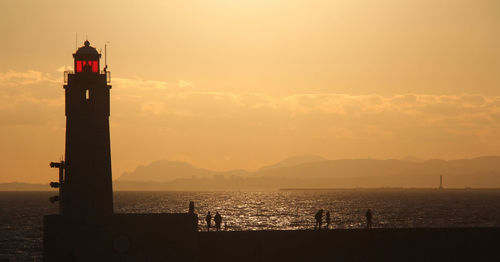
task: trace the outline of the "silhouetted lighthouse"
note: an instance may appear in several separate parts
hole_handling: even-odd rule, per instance
[[[61,191],[61,211],[62,215],[76,216],[84,218],[94,216],[109,215],[113,213],[112,179],[111,164],[109,122],[110,108],[110,94],[109,75],[105,67],[104,72],[100,72],[100,55],[94,47],[90,46],[89,41],[85,41],[84,46],[79,48],[74,55],[74,71],[67,74],[64,87],[65,91],[66,137],[65,160],[64,166],[65,170],[64,180],[62,184],[64,190]]]
[[[91,47],[89,42],[85,40],[85,45],[77,50],[74,56],[74,72],[65,72],[66,151],[64,161],[52,162],[49,166],[59,169],[59,182],[52,182],[50,186],[59,188],[59,195],[49,198],[53,202],[60,201],[60,214],[44,215],[43,254],[45,262],[90,261],[198,261],[198,217],[192,206],[190,213],[130,214],[113,214],[113,204],[109,126],[110,104],[110,95],[109,74],[105,65],[104,72],[100,72],[100,55],[95,48]]]

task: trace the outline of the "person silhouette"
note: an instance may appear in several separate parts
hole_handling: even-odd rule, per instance
[[[214,220],[216,228],[216,231],[220,231],[221,229],[222,218],[220,214],[218,213],[220,212],[216,212],[216,215],[214,216]]]
[[[205,219],[207,226],[207,232],[210,231],[211,223],[212,216],[211,215],[209,210],[208,212]]]
[[[330,213],[328,210],[326,213],[326,229],[330,229],[329,228],[331,222],[331,218]]]
[[[189,204],[189,211],[187,211],[191,214],[194,214],[195,209],[194,205],[194,201],[190,201]]]
[[[315,215],[316,224],[315,225],[315,229],[321,229],[322,223],[323,213],[323,209],[320,209]]]
[[[372,213],[370,209],[368,209],[365,215],[366,215],[366,220],[367,224],[366,226],[367,228],[371,228],[372,226]]]

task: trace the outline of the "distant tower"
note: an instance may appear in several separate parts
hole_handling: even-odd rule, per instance
[[[94,47],[91,47],[89,41],[85,41],[84,46],[79,48],[74,55],[74,72],[69,72],[65,78],[65,86],[66,140],[63,189],[60,196],[61,214],[76,217],[85,218],[113,214],[113,206],[111,163],[109,122],[110,108],[110,97],[109,72],[100,72],[100,55]]]
[[[440,175],[440,184],[439,189],[443,189],[442,179],[442,175]]]

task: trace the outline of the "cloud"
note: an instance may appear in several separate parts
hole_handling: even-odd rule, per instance
[[[239,125],[264,126],[275,126],[279,124],[296,127],[306,120],[326,130],[352,129],[364,126],[368,129],[389,130],[406,126],[443,126],[450,130],[454,129],[458,132],[464,128],[477,130],[481,129],[488,130],[497,125],[500,112],[500,97],[475,94],[468,94],[452,96],[448,95],[405,94],[389,96],[373,95],[357,95],[326,93],[320,94],[300,94],[278,97],[263,94],[247,93],[210,92],[185,91],[185,87],[193,87],[192,83],[180,79],[175,85],[164,81],[146,80],[139,78],[122,78],[118,77],[113,79],[112,100],[113,113],[118,116],[123,115],[122,122],[131,117],[157,119],[162,122],[160,118],[178,118],[185,122],[190,119],[210,119],[227,123],[239,123]],[[63,101],[62,83],[50,74],[32,70],[22,72],[10,70],[6,72],[0,72],[0,98],[4,101],[0,107],[11,114],[22,108],[62,108]],[[336,124],[335,128],[330,126]]]
[[[59,82],[54,78],[50,74],[32,70],[29,70],[22,72],[10,70],[6,72],[0,72],[0,86],[17,86],[37,84],[44,82]]]
[[[62,81],[58,81],[55,77],[50,74],[32,70],[20,71],[10,70],[6,72],[0,72],[0,98],[2,102],[0,105],[0,126],[29,126],[53,124],[59,112],[64,109],[64,92],[62,92]]]
[[[375,94],[365,95],[356,95],[329,93],[288,95],[280,97],[257,93],[202,92],[188,82],[175,81],[171,82],[118,77],[113,79],[111,95],[111,121],[114,126],[133,127],[143,133],[161,140],[165,132],[179,140],[195,138],[209,144],[214,141],[227,140],[227,146],[243,143],[242,139],[254,142],[254,146],[263,146],[273,142],[284,147],[290,143],[299,147],[319,147],[344,144],[344,151],[349,150],[347,144],[356,144],[358,151],[369,145],[379,148],[392,143],[394,148],[415,148],[421,145],[436,146],[440,150],[447,147],[456,151],[474,150],[491,152],[495,146],[500,146],[500,137],[496,134],[500,128],[500,97],[477,94],[448,95],[404,94],[385,96]],[[57,125],[63,125],[64,95],[61,81],[50,74],[29,70],[23,72],[9,71],[0,73],[0,98],[3,102],[0,106],[0,126],[51,125],[57,119]]]
[[[362,139],[373,140],[421,140],[430,143],[442,143],[438,140],[453,138],[469,143],[487,140],[500,144],[499,138],[495,133],[500,127],[498,120],[500,113],[500,97],[467,94],[454,96],[446,95],[404,94],[390,96],[372,95],[322,94],[300,94],[280,97],[276,97],[263,94],[215,92],[191,92],[164,90],[160,92],[143,92],[140,98],[122,105],[123,101],[117,103],[115,112],[132,108],[141,109],[126,114],[129,121],[138,121],[155,127],[195,132],[202,130],[214,133],[236,132],[244,136],[255,134],[274,136],[296,136],[296,140],[305,139],[309,136],[324,139],[344,139],[355,141]],[[118,101],[120,94],[116,92]]]
[[[150,112],[155,115],[167,115],[175,109],[180,109],[191,112],[191,115],[211,115],[216,112],[225,112],[221,115],[226,115],[247,110],[257,110],[262,109],[273,111],[287,112],[289,117],[317,115],[331,115],[355,117],[380,115],[389,113],[404,116],[440,118],[450,118],[457,119],[475,117],[485,117],[500,112],[500,97],[496,96],[467,95],[451,96],[409,94],[389,96],[369,95],[323,94],[304,94],[281,97],[274,97],[263,94],[240,94],[220,92],[166,92],[149,94],[141,93],[145,107],[143,112]],[[146,105],[156,105],[151,107]]]
[[[64,73],[66,71],[71,71],[73,70],[73,66],[62,66],[56,69],[56,71],[60,73]]]
[[[194,86],[194,84],[184,80],[179,80],[178,83],[178,87],[183,88],[190,87]]]
[[[118,77],[116,78],[112,78],[112,83],[118,87],[124,89],[128,89],[138,91],[148,91],[161,90],[165,90],[169,89],[170,86],[171,88],[171,83],[163,81],[147,80],[146,80],[139,78],[122,78]]]

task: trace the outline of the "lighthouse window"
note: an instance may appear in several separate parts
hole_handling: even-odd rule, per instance
[[[98,61],[90,61],[88,62],[92,62],[92,72],[98,72]]]
[[[85,92],[86,96],[85,94],[86,100],[88,100],[90,99],[90,94],[88,88]]]
[[[90,67],[90,71],[97,73],[99,70],[98,61],[96,60],[84,61],[86,60],[81,61],[80,60],[76,61],[76,72],[82,72],[85,67]]]
[[[83,69],[82,62],[82,61],[76,61],[76,72],[82,72],[82,67]]]

